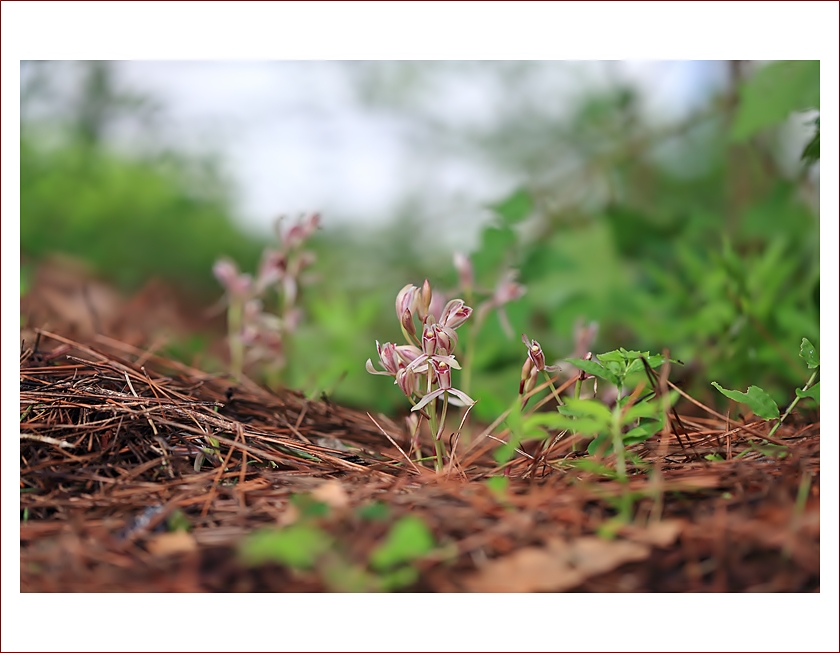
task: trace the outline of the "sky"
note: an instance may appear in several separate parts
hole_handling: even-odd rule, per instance
[[[388,221],[404,199],[410,181],[423,179],[428,212],[459,223],[469,236],[474,235],[485,216],[482,206],[499,198],[522,181],[446,152],[418,171],[405,118],[394,112],[372,112],[360,103],[345,67],[329,61],[303,61],[205,62],[130,61],[117,63],[120,79],[126,87],[156,97],[166,112],[162,126],[166,140],[189,151],[219,153],[224,169],[235,181],[239,214],[245,227],[266,234],[278,214],[320,209],[327,225],[331,220],[381,224]],[[659,119],[679,119],[721,85],[725,74],[722,63],[689,61],[641,62],[555,62],[556,66],[575,67],[565,92],[580,92],[579,85],[604,86],[613,83],[616,74],[642,91],[644,112]],[[499,105],[486,82],[454,77],[431,94],[432,111],[456,124],[491,120]]]

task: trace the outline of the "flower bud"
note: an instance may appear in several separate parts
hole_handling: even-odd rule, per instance
[[[537,371],[533,364],[532,360],[528,357],[522,367],[519,390],[519,394],[522,395],[532,390],[535,385]]]
[[[404,311],[414,312],[416,308],[418,288],[412,284],[406,284],[399,292],[396,298],[396,312],[398,319],[402,323]]]
[[[401,390],[407,397],[411,397],[415,393],[416,387],[416,374],[412,369],[403,368],[398,371],[396,375],[395,383],[399,386]]]
[[[429,314],[429,310],[432,298],[432,291],[428,279],[425,279],[422,289],[418,295],[416,301],[417,301],[416,308],[419,318],[423,321]]]
[[[412,336],[416,336],[416,326],[410,310],[406,309],[403,313],[401,319],[401,325],[405,332]]]

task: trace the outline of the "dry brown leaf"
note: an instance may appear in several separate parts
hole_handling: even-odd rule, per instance
[[[158,556],[162,556],[192,551],[197,548],[197,544],[192,535],[185,531],[178,531],[174,532],[161,534],[148,541],[147,546],[149,552],[153,555]]]
[[[650,548],[643,544],[621,540],[606,540],[596,537],[583,537],[568,543],[562,540],[551,540],[546,547],[528,547],[502,558],[491,562],[465,580],[466,590],[474,592],[512,592],[563,591],[573,588],[592,576],[607,572],[627,562],[642,560],[649,555]]]
[[[312,492],[312,496],[318,500],[337,510],[347,507],[350,503],[348,495],[340,481],[332,479],[319,486]]]
[[[644,528],[633,526],[626,526],[619,531],[621,536],[632,541],[644,544],[648,544],[662,548],[668,547],[673,544],[682,532],[684,526],[684,522],[680,520],[666,520],[654,523]]]

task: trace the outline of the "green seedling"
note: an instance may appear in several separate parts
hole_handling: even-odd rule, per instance
[[[819,357],[813,344],[807,339],[803,337],[799,355],[805,361],[809,369],[814,370],[802,389],[796,388],[796,397],[788,407],[784,414],[780,416],[780,412],[777,404],[768,393],[758,386],[750,386],[746,393],[734,390],[725,389],[716,382],[712,382],[712,385],[728,398],[748,406],[754,414],[767,421],[778,420],[768,433],[768,437],[772,437],[801,399],[810,398],[815,400],[819,405],[820,399],[819,382],[815,382],[819,371]]]

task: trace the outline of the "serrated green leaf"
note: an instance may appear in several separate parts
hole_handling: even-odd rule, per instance
[[[803,338],[800,349],[800,356],[806,361],[808,368],[813,369],[819,367],[820,364],[818,355],[814,346],[807,338]]]
[[[779,61],[771,63],[760,69],[742,85],[739,105],[731,131],[732,137],[735,141],[744,141],[765,128],[782,122],[794,111],[802,111],[810,109],[819,109],[820,99],[820,61]]]
[[[712,382],[712,385],[717,388],[720,392],[729,398],[738,402],[746,405],[758,416],[766,420],[778,418],[780,416],[778,407],[776,403],[764,390],[757,386],[749,386],[747,393],[725,389],[716,382]]]
[[[602,362],[624,362],[626,359],[624,352],[620,350],[614,350],[597,355],[598,360]]]
[[[619,386],[619,379],[615,374],[597,362],[589,360],[585,360],[577,358],[569,358],[564,360],[571,364],[589,374],[608,381],[614,385]]]
[[[507,224],[514,224],[526,218],[530,214],[533,209],[533,200],[531,195],[526,189],[518,189],[506,198],[495,204],[488,206]]]
[[[801,398],[813,398],[819,405],[820,401],[820,388],[819,390],[820,383],[818,382],[806,391],[804,391],[798,388],[796,390],[796,395]]]
[[[402,564],[413,561],[421,557],[433,549],[435,545],[434,537],[428,527],[422,519],[412,515],[404,516],[394,524],[386,537],[385,542],[373,551],[370,558],[371,567],[378,571],[385,571]]]

